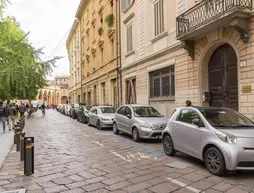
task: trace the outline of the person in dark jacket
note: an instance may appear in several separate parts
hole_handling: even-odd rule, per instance
[[[0,122],[2,122],[3,128],[3,133],[5,133],[6,125],[7,115],[7,111],[5,107],[4,108],[3,103],[4,102],[0,101]]]
[[[19,107],[20,117],[23,117],[26,111],[26,105],[25,107],[24,103],[21,103]]]
[[[14,128],[15,120],[17,115],[17,111],[15,107],[15,104],[13,103],[11,103],[7,109],[7,113],[9,121],[9,131],[10,131]]]

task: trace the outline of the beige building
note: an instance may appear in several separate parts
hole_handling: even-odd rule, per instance
[[[69,96],[68,81],[69,77],[65,75],[61,76],[57,76],[55,77],[55,81],[56,87],[57,85],[60,89],[61,103],[61,104],[65,104],[69,102]]]
[[[82,58],[82,101],[89,105],[104,105],[109,104],[115,106],[117,106],[119,98],[117,89],[118,71],[117,71],[120,59],[119,45],[118,14],[118,1],[108,0],[88,0],[86,1],[82,0],[77,11],[76,17],[80,24],[81,28],[81,34],[82,44],[81,48]]]
[[[248,0],[233,0],[235,1],[223,0],[198,1],[192,0],[176,0],[170,1],[160,0],[150,1],[141,0],[137,1],[127,1],[127,4],[122,2],[121,26],[122,34],[122,75],[124,103],[141,103],[150,104],[158,108],[164,114],[169,116],[176,106],[184,106],[186,100],[190,99],[194,105],[217,106],[232,108],[241,112],[252,119],[254,118],[254,98],[253,94],[254,82],[254,38],[253,34],[254,30],[252,7],[252,1]]]
[[[70,102],[74,103],[79,102],[77,103],[81,102],[81,44],[80,31],[80,27],[79,20],[76,19],[74,22],[68,38],[66,43],[67,51],[68,49],[69,62],[70,72],[69,83],[70,81],[69,90]]]

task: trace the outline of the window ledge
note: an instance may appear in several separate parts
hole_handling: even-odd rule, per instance
[[[134,0],[132,2],[126,9],[122,10],[123,13],[125,13],[131,8],[134,3]]]
[[[125,58],[129,57],[129,56],[134,54],[136,52],[133,50],[129,52],[125,55]]]
[[[175,101],[175,97],[159,97],[157,98],[150,98],[149,100],[150,102],[157,101]]]
[[[153,43],[159,40],[160,39],[161,39],[166,36],[168,35],[168,31],[166,31],[157,36],[153,39],[150,41]]]

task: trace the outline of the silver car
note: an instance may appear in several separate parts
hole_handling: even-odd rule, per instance
[[[158,112],[154,107],[146,105],[122,105],[117,111],[115,116],[115,120],[113,126],[113,132],[118,135],[119,131],[132,135],[133,140],[137,142],[141,140],[142,139],[160,139],[162,135],[162,132],[166,126],[169,119],[165,117]]]
[[[163,132],[162,142],[166,155],[173,156],[176,151],[183,152],[204,161],[205,164],[210,173],[217,175],[223,175],[228,171],[233,172],[237,170],[254,170],[254,126],[253,122],[241,114],[233,110],[225,108],[199,107],[185,107],[177,109],[172,115],[168,123],[167,127]]]
[[[92,107],[88,115],[88,125],[96,126],[98,130],[99,129],[100,130],[104,128],[109,128],[113,126],[113,122],[115,114],[116,109],[110,106],[95,106],[97,107]]]

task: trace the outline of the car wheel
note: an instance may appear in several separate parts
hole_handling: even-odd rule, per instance
[[[221,176],[225,174],[226,173],[226,169],[224,157],[223,156],[219,149],[215,147],[211,147],[207,149],[205,153],[205,160],[204,158],[205,164],[209,172],[215,175],[217,175]]]
[[[170,135],[166,135],[162,140],[163,146],[164,151],[167,156],[174,156],[176,152],[175,151],[172,139]]]
[[[97,120],[96,126],[98,130],[101,130],[102,129],[100,120]]]
[[[86,116],[84,119],[84,123],[87,124],[88,122],[88,118]]]
[[[115,134],[119,134],[119,131],[116,123],[113,123],[113,133]]]
[[[141,140],[139,134],[139,133],[136,127],[135,127],[132,132],[132,137],[135,142],[139,142]]]
[[[89,117],[87,122],[88,126],[91,126]]]

